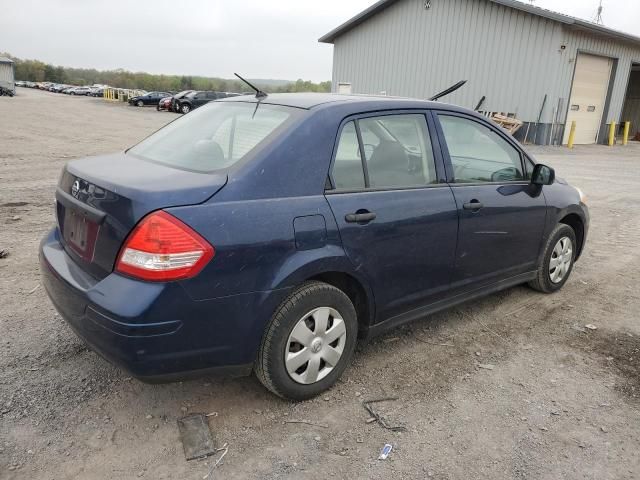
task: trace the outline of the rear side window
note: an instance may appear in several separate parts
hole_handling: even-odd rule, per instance
[[[175,167],[201,172],[208,172],[227,168],[242,159],[257,147],[275,138],[279,131],[292,121],[297,113],[292,108],[261,104],[257,108],[255,103],[227,102],[212,102],[176,120],[130,149],[129,153],[151,161]]]
[[[359,124],[361,130],[368,174],[371,188],[397,188],[419,186],[436,183],[435,166],[431,145],[424,115],[394,115],[362,119]]]
[[[333,170],[333,178],[336,189],[359,189],[364,188],[389,189],[417,187],[437,183],[433,152],[424,115],[418,114],[399,114],[366,118],[349,122],[343,128],[338,144]],[[365,162],[362,161],[361,152],[364,152]],[[359,130],[361,142],[357,139]]]
[[[490,128],[470,119],[455,116],[443,115],[438,115],[446,141],[454,171],[454,183],[476,183],[517,181],[524,180],[521,158],[519,151]]]
[[[335,159],[333,172],[334,180],[338,189],[359,189],[365,187],[365,183],[363,167],[360,155],[358,140],[354,122],[352,120],[343,127],[338,146]]]

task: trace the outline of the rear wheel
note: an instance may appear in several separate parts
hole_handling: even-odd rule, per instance
[[[321,282],[309,282],[302,285],[291,294],[278,309],[268,325],[256,360],[255,371],[258,378],[269,390],[279,396],[293,400],[303,400],[311,398],[323,392],[334,384],[349,364],[355,348],[358,328],[355,308],[345,293],[331,285]]]
[[[552,293],[560,289],[567,281],[572,271],[575,258],[577,251],[576,247],[577,245],[575,233],[571,227],[565,224],[558,224],[549,237],[547,241],[541,263],[538,267],[537,277],[528,284],[536,290],[546,293]]]

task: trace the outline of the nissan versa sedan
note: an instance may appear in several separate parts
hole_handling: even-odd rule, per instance
[[[477,113],[451,105],[417,100],[322,94],[276,94],[257,98],[242,96],[212,102],[173,122],[124,152],[72,161],[64,168],[56,192],[57,224],[41,242],[40,255],[44,285],[54,305],[77,334],[95,351],[145,381],[179,379],[190,373],[254,373],[276,395],[295,400],[311,398],[333,385],[348,366],[358,340],[465,301],[524,283],[541,292],[554,293],[566,283],[584,247],[590,218],[582,192],[556,177],[552,168],[537,163],[503,130]]]

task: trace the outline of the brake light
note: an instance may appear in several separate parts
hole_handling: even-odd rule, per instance
[[[173,216],[163,211],[157,211],[145,216],[128,236],[120,252],[116,265],[116,271],[140,279],[152,281],[170,281],[190,278],[196,275],[215,256],[215,250],[207,241],[187,225]]]

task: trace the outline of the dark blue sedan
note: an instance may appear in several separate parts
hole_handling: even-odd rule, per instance
[[[453,305],[523,283],[545,293],[557,292],[567,281],[586,241],[589,216],[582,193],[556,177],[552,168],[534,162],[513,138],[481,115],[450,105],[416,100],[315,94],[283,94],[257,98],[245,96],[213,102],[169,124],[126,152],[72,161],[64,169],[56,192],[57,226],[42,240],[40,256],[45,288],[59,312],[92,349],[140,378],[150,380],[180,378],[189,373],[255,373],[268,389],[280,396],[298,400],[313,397],[334,384],[348,365],[358,340]]]

